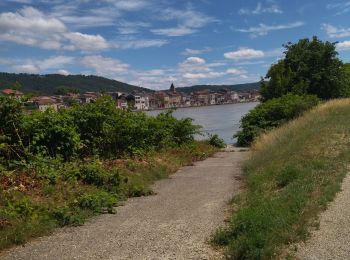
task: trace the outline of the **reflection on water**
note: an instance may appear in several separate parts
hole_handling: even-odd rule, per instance
[[[177,109],[173,114],[176,118],[182,118],[189,117],[194,119],[194,123],[203,126],[202,132],[205,134],[217,134],[224,139],[226,143],[234,143],[235,141],[232,136],[239,130],[240,122],[241,117],[245,115],[248,111],[254,108],[258,103],[237,103],[239,104],[234,104],[211,106],[204,107],[182,108]],[[153,115],[157,115],[163,111],[151,111],[146,114]],[[198,139],[206,137],[198,137]]]

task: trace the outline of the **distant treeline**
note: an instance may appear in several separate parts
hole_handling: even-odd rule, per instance
[[[52,95],[57,93],[64,89],[73,89],[82,93],[89,91],[95,92],[108,91],[116,91],[129,93],[133,91],[138,91],[153,92],[153,90],[146,88],[136,86],[102,77],[90,75],[91,76],[79,75],[70,75],[66,76],[57,74],[40,75],[34,74],[20,74],[0,72],[0,89],[11,88],[17,88],[26,93],[32,93],[40,95]],[[246,91],[260,88],[260,83],[247,83],[249,84],[227,85],[198,85],[190,87],[185,87],[177,88],[178,91],[188,93],[201,90],[208,89],[216,91],[223,88],[239,91]],[[165,90],[168,86],[164,86]]]
[[[65,87],[77,89],[81,92],[92,91],[96,92],[103,91],[116,91],[123,92],[142,91],[151,92],[152,90],[135,86],[114,80],[109,79],[102,77],[90,75],[91,76],[79,75],[69,75],[67,76],[56,74],[41,75],[31,74],[0,73],[0,89],[11,88],[15,85],[20,86],[20,90],[25,93],[34,93],[46,95],[50,95],[55,94],[56,90],[59,88]]]
[[[181,87],[177,88],[177,91],[180,92],[190,93],[195,91],[199,91],[209,89],[215,91],[217,91],[221,89],[227,89],[235,91],[246,91],[259,90],[261,86],[261,82],[257,82],[253,83],[240,84],[232,85],[197,85],[189,87]]]

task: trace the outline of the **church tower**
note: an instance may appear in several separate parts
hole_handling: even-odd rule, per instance
[[[176,93],[176,90],[174,84],[172,83],[170,88],[170,92],[175,93]]]

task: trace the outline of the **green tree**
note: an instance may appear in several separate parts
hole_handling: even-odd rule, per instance
[[[60,86],[56,88],[55,89],[54,94],[59,95],[65,95],[69,93],[79,94],[79,90],[78,89],[66,86]]]
[[[276,64],[272,65],[266,76],[267,82],[262,82],[262,94],[263,100],[268,100],[272,98],[280,97],[287,93],[291,93],[299,95],[308,94],[317,96],[322,99],[329,99],[347,96],[348,92],[346,83],[345,68],[337,53],[335,43],[320,41],[316,36],[311,39],[301,39],[298,43],[294,44],[290,42],[284,45],[285,51],[285,58],[281,60]]]

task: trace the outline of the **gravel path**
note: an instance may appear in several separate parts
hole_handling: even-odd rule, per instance
[[[239,182],[234,178],[241,174],[239,164],[248,157],[248,153],[230,148],[234,150],[218,153],[212,158],[197,163],[193,166],[183,168],[169,178],[158,182],[154,186],[155,196],[129,199],[124,206],[117,208],[117,215],[102,215],[95,218],[84,226],[73,228],[65,228],[57,230],[53,235],[36,239],[23,246],[13,248],[0,254],[0,259],[61,259],[190,259],[213,259],[220,258],[220,254],[212,249],[207,243],[210,236],[224,220],[224,214],[227,201],[231,196],[239,191]]]
[[[337,195],[336,199],[332,202],[327,210],[321,214],[320,221],[320,229],[312,233],[312,237],[304,244],[298,245],[297,257],[300,259],[314,260],[337,259],[350,259],[350,174],[345,179],[342,185],[342,191]]]

